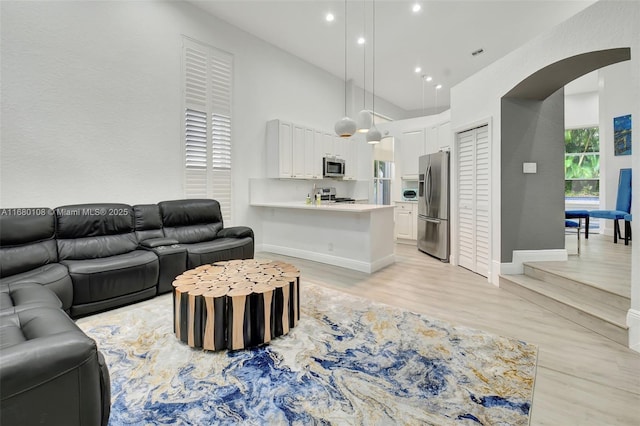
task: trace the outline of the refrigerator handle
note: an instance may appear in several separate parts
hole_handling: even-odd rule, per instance
[[[425,198],[428,200],[426,204],[431,205],[432,187],[432,186],[431,165],[429,165],[426,175],[428,176],[426,177],[427,183],[427,195]]]

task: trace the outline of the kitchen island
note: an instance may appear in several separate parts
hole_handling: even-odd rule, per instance
[[[318,206],[313,204],[309,205],[302,202],[257,202],[250,205],[260,208],[263,221],[261,244],[258,250],[316,261],[368,273],[376,271],[395,262],[394,247],[394,206],[363,204],[325,203]]]

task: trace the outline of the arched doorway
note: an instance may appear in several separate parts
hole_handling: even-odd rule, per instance
[[[564,217],[564,191],[556,183],[564,178],[563,152],[564,124],[564,104],[563,89],[566,84],[581,76],[603,67],[631,59],[631,49],[626,47],[588,52],[570,57],[544,67],[523,80],[501,98],[501,199],[510,201],[503,202],[501,208],[501,262],[511,262],[513,250],[551,250],[564,248],[564,222],[557,219]],[[535,176],[523,172],[523,163],[534,162],[540,165]]]

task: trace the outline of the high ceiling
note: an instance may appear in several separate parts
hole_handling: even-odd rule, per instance
[[[562,22],[592,4],[594,0],[508,0],[494,1],[472,0],[422,0],[420,12],[411,12],[416,0],[376,0],[375,8],[375,94],[405,110],[419,112],[445,109],[449,104],[449,91],[451,87],[540,34]],[[186,0],[221,19],[250,33],[341,78],[344,78],[345,21],[345,1],[277,0],[256,0],[210,1]],[[373,23],[373,0],[347,0],[347,78],[352,79],[357,86],[362,87],[366,69],[366,89],[372,91]],[[366,68],[364,59],[364,47],[355,42],[363,34],[366,39]],[[324,18],[330,11],[336,19],[330,23]],[[432,82],[423,82],[422,75],[433,77]],[[473,56],[472,52],[483,48],[483,53]],[[416,74],[416,66],[420,66],[423,70]],[[436,84],[442,84],[440,91],[435,89]]]

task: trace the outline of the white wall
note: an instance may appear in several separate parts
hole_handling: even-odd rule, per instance
[[[625,2],[606,2],[600,1],[560,25],[533,40],[451,89],[451,101],[452,127],[455,131],[490,118],[494,124],[491,138],[492,150],[492,229],[500,230],[500,190],[501,186],[500,153],[501,142],[500,103],[501,97],[529,75],[548,65],[577,54],[604,49],[626,47],[631,47],[631,77],[627,89],[627,97],[636,100],[630,111],[634,117],[640,117],[640,69],[640,3],[631,1]],[[632,248],[632,311],[639,313],[630,320],[632,341],[640,350],[640,249]],[[491,243],[492,260],[492,276],[498,278],[501,234],[494,231]],[[634,199],[638,200],[639,177],[634,173]],[[633,134],[640,134],[640,119],[633,120]],[[633,156],[632,162],[636,170],[640,170],[640,156]],[[637,216],[640,210],[636,202],[633,209]],[[636,220],[634,230],[638,229]]]
[[[565,115],[565,129],[572,129],[597,126],[599,122],[599,99],[598,92],[583,93],[570,95],[565,95],[565,103],[564,107]]]
[[[601,156],[601,176],[605,176],[600,183],[601,192],[600,209],[615,209],[616,205],[619,169],[632,167],[632,156],[615,156],[613,140],[613,118],[629,114],[639,102],[638,98],[629,98],[629,84],[631,80],[631,63],[625,62],[606,67],[600,70],[599,75],[600,96],[599,108],[600,114],[599,118],[600,126]],[[601,232],[613,236],[613,220],[601,220]],[[638,152],[637,136],[634,140],[636,153]],[[635,115],[632,120],[639,117]]]
[[[330,131],[344,110],[344,84],[340,79],[183,2],[13,2],[1,1],[2,68],[0,190],[0,207],[44,206],[52,207],[73,203],[101,202],[148,203],[183,197],[181,126],[182,120],[181,39],[185,35],[232,53],[234,57],[233,127],[234,201],[234,223],[253,226],[259,241],[261,222],[257,211],[248,207],[249,178],[265,177],[265,127],[268,120],[278,118]]]

